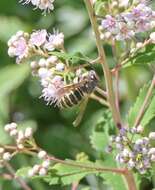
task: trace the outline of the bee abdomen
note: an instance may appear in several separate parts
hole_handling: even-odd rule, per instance
[[[71,90],[64,94],[64,95],[59,101],[59,107],[63,108],[72,107],[75,105],[76,105],[81,102],[82,99],[92,93],[97,85],[98,81],[95,75],[93,74],[84,82],[86,83],[82,83],[80,87],[80,85],[74,89]]]

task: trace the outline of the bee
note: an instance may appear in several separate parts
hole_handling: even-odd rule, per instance
[[[84,99],[88,97],[95,89],[95,88],[98,84],[98,80],[99,80],[97,75],[95,71],[94,70],[90,70],[87,75],[85,75],[80,78],[78,83],[74,84],[67,85],[64,87],[63,88],[63,96],[58,100],[58,104],[57,104],[59,108],[64,108],[73,107],[73,106],[78,104]]]

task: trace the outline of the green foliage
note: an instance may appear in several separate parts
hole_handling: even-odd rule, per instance
[[[140,91],[135,103],[133,107],[131,107],[131,108],[128,115],[128,123],[130,127],[133,127],[135,121],[138,113],[143,103],[146,96],[146,94],[148,90],[150,83],[148,83],[144,85],[142,89],[140,89]]]
[[[86,169],[74,166],[67,165],[61,164],[57,164],[52,167],[52,168],[49,175],[44,178],[46,182],[47,182],[51,185],[58,184],[64,185],[68,185],[74,183],[74,182],[78,182],[83,178],[88,175],[94,173],[98,173],[97,171],[90,169]],[[90,166],[94,166],[94,164],[87,162],[78,162],[68,161],[69,163],[77,165],[80,164],[78,165],[82,164],[89,167]]]
[[[63,60],[70,61],[71,63],[75,65],[76,64],[80,62],[80,63],[83,62],[89,62],[89,58],[82,54],[83,53],[78,52],[71,54],[63,52],[52,52],[51,54],[56,56]]]
[[[148,91],[149,85],[150,87],[150,82],[146,84],[145,84],[141,90],[140,88],[140,91],[136,101],[134,105],[130,110],[128,117],[128,122],[130,127],[133,127],[135,121],[140,109],[143,104],[145,98]],[[155,99],[154,95],[155,91],[153,94],[153,96],[150,100],[149,104],[145,112],[144,113],[144,114],[140,123],[143,127],[145,126],[154,118],[155,114]]]
[[[99,120],[96,121],[96,125],[94,129],[93,130],[91,138],[91,143],[93,147],[97,151],[103,154],[103,156],[102,160],[97,161],[97,163],[104,167],[115,168],[117,168],[117,165],[115,159],[115,155],[111,154],[112,153],[108,154],[106,153],[106,149],[109,143],[110,136],[116,132],[114,126],[111,113],[107,110],[108,111],[102,112],[102,115]],[[104,179],[104,183],[107,184],[112,187],[113,190],[123,190],[127,189],[123,179],[123,176],[113,173],[109,172],[104,172],[98,175]]]
[[[109,111],[109,110],[105,111],[102,111],[102,114],[98,120],[96,120],[96,124],[94,128],[93,129],[91,138],[90,136],[91,143],[93,148],[97,151],[103,152],[107,146],[108,144],[109,138],[112,133],[114,134],[115,133],[115,129],[111,114]]]
[[[141,125],[144,126],[146,126],[148,123],[149,125],[149,123],[155,116],[155,96],[154,96],[151,101],[150,104],[147,109],[141,121]]]
[[[143,49],[142,47],[140,50],[138,50],[136,54],[133,55],[135,56],[131,56],[131,57],[128,61],[124,66],[124,68],[131,66],[135,66],[138,65],[140,66],[145,65],[149,65],[154,63],[155,59],[155,48],[154,44],[150,44],[146,45]]]
[[[107,11],[106,12],[107,8],[106,10],[107,6],[106,8],[107,4],[106,0],[105,1],[101,0],[98,0],[95,4],[95,11],[97,15],[100,15],[105,16]]]
[[[18,177],[20,177],[27,178],[28,176],[28,171],[32,168],[30,167],[23,167],[17,170],[15,175]]]

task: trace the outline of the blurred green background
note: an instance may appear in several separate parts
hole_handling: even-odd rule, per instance
[[[22,30],[30,32],[33,30],[46,28],[49,32],[53,32],[53,27],[65,33],[65,46],[69,52],[81,52],[94,59],[97,55],[94,41],[89,22],[88,16],[82,0],[57,0],[55,4],[55,11],[45,17],[37,10],[33,10],[33,7],[27,6],[23,6],[17,2],[19,0],[1,0],[0,3],[0,143],[3,144],[10,143],[10,139],[4,132],[3,128],[4,124],[13,121],[20,123],[21,127],[29,126],[35,128],[35,137],[38,144],[50,153],[60,158],[70,158],[75,159],[76,154],[82,152],[86,152],[92,160],[96,157],[96,154],[90,145],[89,140],[89,136],[91,132],[92,124],[97,118],[99,111],[105,109],[94,101],[89,101],[83,121],[78,128],[74,128],[72,123],[76,117],[76,112],[79,111],[75,108],[69,110],[61,111],[51,106],[46,106],[45,102],[39,98],[41,90],[38,80],[31,76],[30,69],[26,66],[17,66],[14,59],[10,59],[7,53],[7,42],[10,37],[19,30]],[[122,115],[124,119],[130,106],[134,101],[141,85],[151,78],[152,72],[148,67],[141,67],[143,66],[126,69],[121,72],[120,84]],[[65,187],[55,186],[51,187],[39,180],[33,180],[30,184],[34,190],[67,190],[71,188]],[[35,163],[35,159],[27,156],[20,155],[13,159],[12,163],[15,169]],[[20,188],[18,184],[14,181],[7,181],[0,178],[0,190],[19,190]],[[86,183],[92,185],[92,190],[97,190],[101,189],[95,180],[95,179],[90,176],[87,181],[83,181],[81,187],[86,187]],[[113,64],[110,47],[107,44],[106,48],[109,64]],[[101,68],[97,67],[98,74],[101,74]]]

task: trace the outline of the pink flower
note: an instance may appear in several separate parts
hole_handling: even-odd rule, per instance
[[[18,61],[20,61],[22,59],[27,57],[29,53],[28,40],[27,41],[28,35],[29,34],[22,32],[24,31],[20,31],[16,33],[17,34],[11,37],[11,38],[8,42],[9,50],[8,48],[8,53],[10,57],[17,57]]]
[[[47,31],[43,29],[44,30],[39,30],[32,33],[30,37],[30,41],[29,41],[31,45],[34,45],[39,47],[40,46],[44,44],[46,40],[47,35]]]

